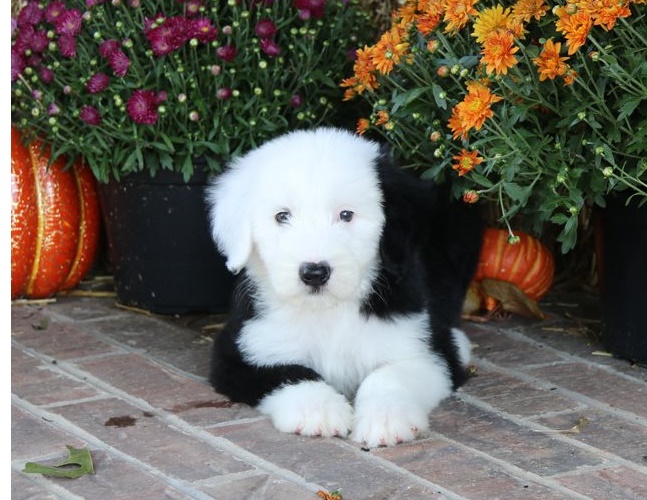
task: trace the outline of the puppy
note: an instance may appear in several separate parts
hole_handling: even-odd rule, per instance
[[[428,428],[429,412],[465,381],[471,346],[465,334],[457,328],[465,292],[477,264],[483,225],[473,206],[450,201],[449,190],[421,180],[395,167],[387,151],[376,143],[339,129],[322,128],[312,131],[298,131],[276,138],[233,162],[206,190],[213,237],[230,270],[238,275],[227,325],[215,340],[210,381],[218,392],[258,408],[281,431],[311,436],[347,436],[369,448],[412,440]]]

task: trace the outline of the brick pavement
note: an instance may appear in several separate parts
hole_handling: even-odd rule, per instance
[[[412,443],[366,451],[346,440],[302,437],[275,432],[267,419],[246,406],[230,403],[206,384],[212,332],[222,318],[201,316],[171,318],[140,314],[115,307],[111,299],[67,297],[46,305],[12,305],[12,410],[11,431],[12,499],[64,499],[316,499],[318,490],[341,490],[345,500],[382,499],[471,498],[475,499],[582,498],[606,499],[647,498],[647,370],[596,352],[602,350],[591,334],[590,308],[575,307],[581,298],[543,304],[549,319],[539,322],[516,318],[464,325],[474,345],[476,375],[457,393],[433,413],[430,434]],[[75,479],[53,479],[21,472],[26,462],[60,463],[67,455],[65,444],[91,450],[96,474]],[[583,417],[587,424],[571,431]]]

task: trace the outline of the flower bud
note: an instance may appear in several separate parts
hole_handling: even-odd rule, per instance
[[[477,191],[473,190],[468,190],[464,192],[463,197],[463,202],[470,204],[476,203],[479,199],[479,195]]]
[[[448,76],[450,71],[449,67],[447,65],[443,65],[439,67],[438,66],[437,72],[436,70],[437,75],[443,78]]]
[[[609,167],[605,167],[602,171],[603,176],[607,178],[611,177],[613,174],[613,167],[607,166]]]

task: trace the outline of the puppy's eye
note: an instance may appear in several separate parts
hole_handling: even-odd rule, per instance
[[[354,216],[354,212],[349,210],[344,210],[340,212],[339,216],[339,220],[345,222],[350,222]]]
[[[281,211],[275,214],[275,220],[280,224],[284,224],[288,223],[291,217],[291,215],[289,211]]]

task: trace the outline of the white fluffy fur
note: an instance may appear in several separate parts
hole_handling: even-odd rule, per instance
[[[410,440],[428,427],[428,413],[453,390],[444,361],[432,353],[427,346],[428,327],[426,314],[390,317],[388,321],[360,314],[360,304],[369,292],[377,271],[379,242],[384,222],[382,193],[373,162],[378,155],[377,145],[340,131],[324,131],[314,151],[311,136],[297,132],[271,142],[235,163],[230,173],[221,177],[209,195],[218,205],[213,222],[213,235],[233,272],[245,269],[257,288],[257,303],[262,313],[244,325],[237,344],[247,361],[260,367],[294,363],[314,369],[326,380],[282,386],[263,398],[258,407],[281,431],[324,436],[346,436],[350,430],[352,439],[370,447]],[[301,263],[326,261],[333,268],[329,283],[315,294],[298,277]],[[453,333],[463,361],[468,362],[469,342],[459,329]],[[288,210],[292,216],[288,224],[277,224],[275,214]],[[345,209],[355,212],[351,222],[341,221],[338,214]],[[312,158],[317,158],[317,168],[312,167]]]

